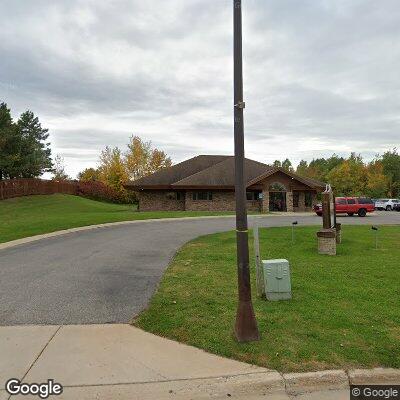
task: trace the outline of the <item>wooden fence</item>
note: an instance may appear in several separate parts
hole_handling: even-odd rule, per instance
[[[17,197],[32,195],[45,195],[58,193],[76,195],[78,194],[78,182],[72,181],[55,181],[36,179],[14,179],[12,180],[0,180],[0,200]]]

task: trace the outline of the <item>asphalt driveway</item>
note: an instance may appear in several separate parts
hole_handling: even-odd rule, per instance
[[[0,250],[0,325],[39,324],[59,324],[127,323],[145,307],[155,290],[166,267],[178,248],[188,241],[201,235],[234,229],[234,217],[183,220],[169,220],[149,222],[143,221],[134,224],[122,225],[72,233]],[[300,225],[321,225],[321,218],[314,216],[293,216],[250,217],[250,225],[256,221],[261,226],[288,226],[296,219]],[[339,218],[343,224],[400,224],[400,213],[390,212],[382,212],[365,218],[351,217]]]

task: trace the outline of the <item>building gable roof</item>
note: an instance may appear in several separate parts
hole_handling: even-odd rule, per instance
[[[151,175],[144,177],[132,182],[127,183],[124,187],[138,190],[143,189],[185,189],[192,188],[205,189],[220,188],[233,189],[235,182],[235,169],[233,156],[210,155],[200,155],[170,167],[162,169]],[[244,169],[246,186],[251,186],[271,175],[279,171],[284,173],[312,188],[325,188],[325,183],[308,178],[304,178],[280,168],[274,167],[249,159],[245,159]]]
[[[215,164],[206,169],[185,178],[173,184],[177,187],[188,186],[203,186],[210,187],[214,186],[227,187],[233,187],[235,184],[235,167],[234,163],[235,161],[233,156],[229,156],[224,160],[217,164]],[[248,182],[260,175],[271,168],[267,165],[259,162],[248,159],[245,159],[244,169],[245,177],[245,182]]]
[[[210,155],[200,155],[166,168],[162,169],[150,175],[141,178],[126,185],[127,187],[136,186],[169,186],[183,179],[193,175],[210,167],[228,158],[230,156]]]

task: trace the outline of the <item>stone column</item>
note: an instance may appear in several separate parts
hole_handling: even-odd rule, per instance
[[[187,211],[191,210],[191,207],[190,207],[192,199],[192,192],[188,191],[185,192],[184,206],[184,210]]]
[[[306,192],[302,191],[300,192],[299,193],[299,200],[298,207],[299,211],[304,212],[305,210],[305,193]]]
[[[287,193],[286,191],[286,200],[287,212],[292,212],[294,211],[293,202],[293,193],[292,191],[288,191]]]
[[[336,230],[334,229],[321,229],[321,230],[317,232],[318,242],[318,250],[319,254],[334,255],[336,255],[336,244],[337,246],[336,238]]]
[[[266,213],[269,212],[269,192],[267,189],[263,189],[262,194],[262,200],[261,211],[262,213]]]

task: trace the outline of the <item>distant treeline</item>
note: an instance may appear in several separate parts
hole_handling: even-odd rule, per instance
[[[11,111],[5,102],[0,102],[0,180],[13,180],[12,184],[7,184],[8,190],[15,189],[18,195],[17,184],[16,180],[38,178],[46,172],[52,172],[52,180],[59,182],[72,180],[65,171],[66,167],[62,155],[57,155],[52,160],[48,129],[43,128],[38,118],[29,110],[23,113],[16,122],[12,119]],[[128,203],[136,201],[135,192],[127,191],[123,186],[125,182],[131,179],[137,179],[145,175],[155,172],[172,164],[170,157],[163,151],[153,147],[151,142],[147,142],[136,136],[131,136],[125,152],[117,147],[106,147],[100,153],[97,165],[79,172],[78,178],[80,182],[78,194],[97,199]],[[22,192],[28,183],[24,181]]]
[[[320,181],[330,183],[334,189],[336,195],[349,196],[365,195],[375,198],[386,197],[395,198],[400,197],[400,155],[395,147],[394,149],[386,151],[383,155],[377,155],[372,161],[368,162],[364,161],[360,154],[352,153],[348,158],[340,157],[335,154],[328,158],[321,158],[313,159],[310,163],[302,159],[295,170],[289,158],[283,161],[275,160],[274,165],[297,173],[302,176],[316,179]]]
[[[274,165],[296,172],[300,175],[329,183],[334,187],[336,195],[367,195],[374,198],[385,197],[395,198],[400,196],[400,155],[395,147],[381,155],[377,155],[372,161],[366,163],[360,155],[353,153],[348,158],[340,157],[335,154],[328,158],[317,158],[309,162],[302,160],[295,170],[289,158],[283,161],[275,160]],[[58,155],[52,161],[48,130],[42,127],[38,119],[31,110],[25,111],[16,122],[12,118],[10,110],[5,103],[0,103],[0,180],[5,179],[38,178],[45,172],[53,172],[53,180],[62,181],[70,179],[65,172],[64,160]],[[119,200],[128,202],[135,201],[133,193],[125,190],[123,186],[124,182],[137,179],[171,165],[171,158],[163,151],[152,147],[151,142],[147,142],[136,136],[132,136],[124,152],[117,147],[112,148],[107,147],[100,153],[98,165],[84,170],[79,174],[78,179],[84,182],[100,182],[119,194]]]

